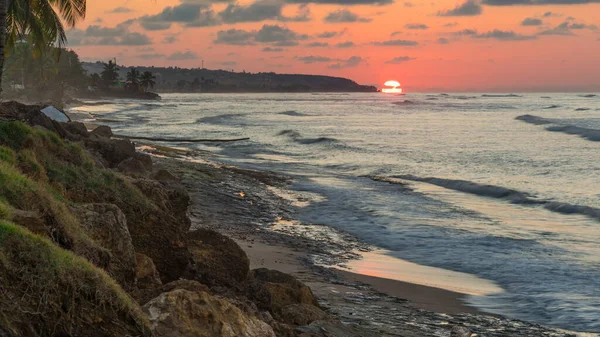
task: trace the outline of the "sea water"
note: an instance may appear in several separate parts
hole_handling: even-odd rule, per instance
[[[409,94],[401,96],[380,94],[279,94],[164,94],[161,102],[117,101],[108,104],[74,108],[87,118],[112,127],[115,133],[133,136],[196,138],[230,138],[249,137],[250,141],[216,144],[166,144],[211,151],[222,161],[252,168],[277,171],[294,176],[293,190],[319,196],[297,210],[301,221],[330,226],[349,232],[395,257],[422,265],[471,274],[499,285],[503,292],[468,298],[471,304],[485,311],[575,331],[599,332],[600,325],[600,97],[592,94],[523,94],[517,95],[453,94]]]

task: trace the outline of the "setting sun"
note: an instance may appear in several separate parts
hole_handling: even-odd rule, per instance
[[[393,87],[391,88],[384,88],[380,91],[383,93],[402,93],[402,89],[398,87],[402,86],[401,85],[398,81],[392,80],[390,80],[384,83],[384,85],[388,87]]]

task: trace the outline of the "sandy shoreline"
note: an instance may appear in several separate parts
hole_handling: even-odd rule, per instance
[[[234,239],[247,254],[251,263],[251,268],[268,268],[288,273],[310,286],[322,307],[332,316],[347,324],[357,326],[378,336],[449,336],[453,326],[460,325],[466,327],[478,336],[498,337],[515,336],[575,336],[574,334],[562,332],[531,323],[485,314],[465,303],[466,294],[460,292],[407,282],[359,274],[323,266],[332,265],[342,265],[361,257],[357,252],[369,252],[369,248],[352,235],[324,226],[301,223],[294,219],[294,202],[289,197],[281,198],[281,190],[285,191],[290,182],[289,178],[276,173],[251,170],[219,164],[211,154],[183,150],[167,151],[150,146],[142,149],[157,156],[157,164],[179,176],[190,194],[192,201],[189,211],[193,228],[207,228],[216,230]]]

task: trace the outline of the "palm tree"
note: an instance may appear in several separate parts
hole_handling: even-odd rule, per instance
[[[127,72],[126,76],[126,80],[130,82],[135,85],[137,85],[139,81],[140,77],[140,72],[134,68],[132,67],[129,72]]]
[[[86,0],[0,0],[0,92],[1,88],[2,69],[4,62],[5,49],[10,50],[20,40],[26,38],[36,46],[35,51],[38,56],[48,46],[55,44],[62,48],[66,43],[66,36],[64,23],[69,27],[73,27],[80,20],[85,18],[86,8]]]
[[[117,65],[111,59],[108,63],[104,63],[104,69],[101,73],[101,77],[103,82],[104,82],[104,85],[108,86],[112,85],[116,83],[119,77],[118,73],[119,69]]]
[[[140,79],[140,84],[146,91],[149,87],[153,89],[156,83],[154,80],[157,78],[150,71],[146,71],[141,74]]]

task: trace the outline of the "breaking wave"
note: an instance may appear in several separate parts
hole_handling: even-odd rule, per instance
[[[524,122],[537,125],[543,125],[554,124],[546,127],[547,131],[555,132],[559,132],[572,135],[577,135],[585,139],[592,141],[600,141],[600,130],[581,127],[572,125],[568,125],[560,124],[560,121],[531,115],[524,115],[516,117],[517,120],[525,121]]]
[[[212,116],[200,118],[196,120],[196,123],[215,124],[221,124],[226,123],[233,119],[245,116],[245,114],[224,114],[222,115]]]
[[[298,117],[305,116],[309,116],[309,115],[297,112],[298,111],[291,110],[289,111],[284,111],[277,114],[284,115]]]
[[[295,142],[301,144],[310,145],[308,144],[325,143],[333,143],[338,142],[336,139],[328,137],[307,138],[303,138],[300,133],[294,130],[284,130],[278,133],[279,136],[287,136]]]
[[[524,96],[513,94],[482,94],[481,97],[490,98],[515,98],[522,97]]]
[[[590,108],[576,108],[575,111],[586,111],[591,110]]]
[[[523,205],[540,206],[549,211],[561,214],[572,215],[583,215],[600,221],[600,208],[572,204],[541,199],[537,199],[529,193],[494,185],[482,184],[464,180],[448,179],[432,177],[419,177],[412,175],[395,175],[388,177],[380,177],[378,176],[368,177],[373,180],[397,184],[401,185],[403,188],[407,188],[406,183],[400,180],[414,181],[428,183],[448,189],[470,194],[491,198],[505,200],[511,203]]]
[[[551,105],[549,106],[541,108],[544,109],[552,109],[559,108],[562,106],[558,105]]]

